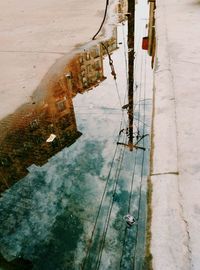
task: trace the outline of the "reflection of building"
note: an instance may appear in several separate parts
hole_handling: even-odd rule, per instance
[[[81,93],[96,85],[106,78],[104,77],[103,72],[103,62],[100,45],[97,45],[88,50],[86,50],[82,53],[78,54],[75,58],[71,60],[65,69],[65,75],[66,87],[71,91],[72,95],[72,96],[76,96],[77,92]]]
[[[32,104],[27,104],[23,106],[14,114],[4,119],[0,122],[0,153],[0,193],[8,188],[18,180],[26,176],[28,172],[27,168],[33,164],[40,166],[46,163],[48,159],[64,148],[74,143],[81,135],[77,128],[72,99],[78,94],[91,89],[99,84],[105,78],[103,74],[103,56],[105,53],[101,45],[97,45],[75,56],[66,66],[62,75],[58,77],[52,82],[50,82],[47,88],[46,94],[40,92],[36,94]],[[105,42],[110,52],[117,48],[116,30],[111,39]],[[52,133],[56,136],[52,142],[46,142]],[[43,96],[40,100],[39,94]]]
[[[44,102],[38,106],[39,105],[28,105],[10,118],[5,119],[1,122],[1,126],[5,126],[7,123],[7,132],[2,139],[0,137],[0,169],[1,181],[0,192],[7,188],[16,181],[27,175],[27,169],[30,165],[35,164],[40,166],[46,163],[49,158],[65,147],[70,145],[76,141],[76,140],[81,134],[77,129],[74,111],[73,109],[72,100],[69,96],[65,99],[61,98],[59,99],[55,96],[51,96],[46,98]],[[50,143],[46,142],[50,135],[51,134],[55,134],[56,138]]]
[[[148,0],[149,4],[149,15],[148,32],[148,45],[147,49],[150,56],[152,56],[152,67],[153,67],[155,52],[156,45],[155,30],[155,16],[156,0]]]
[[[155,12],[156,4],[155,0],[149,0],[149,24],[148,33],[149,41],[148,52],[150,56],[151,54],[151,57],[154,53],[155,47]]]
[[[118,49],[117,33],[117,29],[116,27],[113,31],[113,33],[112,37],[108,40],[103,42],[104,46],[101,45],[101,49],[102,53],[103,56],[107,54],[107,51],[105,49],[105,45],[106,47],[109,52],[110,53],[111,53],[117,49]]]
[[[127,19],[126,15],[125,14],[127,13],[128,9],[128,0],[119,0],[118,4],[117,11],[119,17],[119,21],[121,22]]]
[[[86,90],[88,90],[98,85],[101,81],[105,79],[103,72],[103,56],[107,53],[101,44],[94,46],[89,49],[85,49],[84,52],[79,54],[69,62],[65,69],[65,73],[64,77],[65,77],[66,86],[71,92],[73,97],[78,93],[82,93]],[[111,52],[117,49],[117,30],[115,27],[112,37],[108,40],[103,43],[108,48],[109,52]]]

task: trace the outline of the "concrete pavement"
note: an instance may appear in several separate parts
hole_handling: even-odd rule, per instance
[[[200,170],[200,145],[199,141],[200,135],[200,111],[199,107],[200,97],[200,30],[199,26],[200,8],[200,2],[197,0],[185,0],[179,1],[167,0],[157,0],[156,17],[156,30],[157,42],[156,65],[154,73],[154,105],[153,138],[153,152],[151,178],[153,185],[152,206],[153,210],[152,221],[152,235],[151,250],[153,257],[153,269],[157,270],[190,269],[200,269],[200,261],[199,257],[200,247]]]

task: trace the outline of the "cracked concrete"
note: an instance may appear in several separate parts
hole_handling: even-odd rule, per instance
[[[179,199],[180,197],[179,201],[179,205],[181,210],[180,212],[181,216],[182,219],[185,224],[185,229],[187,236],[187,241],[185,243],[186,246],[189,254],[188,253],[189,264],[190,269],[193,266],[192,261],[192,250],[190,245],[191,241],[191,239],[190,234],[188,221],[185,219],[184,214],[183,199],[183,195],[181,194],[180,187],[180,181],[178,181],[178,185]]]
[[[171,270],[176,269],[186,270],[191,269],[200,269],[200,261],[199,257],[200,247],[199,226],[200,228],[200,205],[199,201],[200,193],[200,174],[199,170],[200,158],[200,146],[199,142],[200,134],[200,114],[199,110],[200,94],[200,76],[200,67],[199,63],[200,55],[200,31],[198,25],[200,10],[200,5],[194,4],[195,1],[187,0],[177,1],[176,3],[172,0],[157,0],[156,19],[157,47],[157,61],[154,76],[155,92],[153,130],[153,143],[154,149],[152,157],[151,179],[153,185],[152,206],[153,210],[152,221],[152,238],[151,249],[153,257],[153,265],[154,269],[163,270],[167,269]]]
[[[153,176],[166,175],[179,175],[179,172],[164,172],[160,173],[154,173],[149,176]]]

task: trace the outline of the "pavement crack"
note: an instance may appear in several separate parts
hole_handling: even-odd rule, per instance
[[[173,171],[169,172],[157,173],[150,174],[152,175],[150,176],[154,176],[167,175],[179,175],[179,172],[177,171],[173,172]]]
[[[188,257],[190,265],[191,267],[192,265],[192,251],[190,243],[191,243],[191,238],[189,228],[189,224],[184,215],[184,207],[181,201],[182,201],[183,197],[182,196],[182,192],[181,194],[179,183],[178,186],[178,191],[180,198],[179,202],[180,210],[180,216],[184,224],[185,228],[185,229],[187,240],[185,243],[185,245],[187,249],[188,253]]]
[[[189,224],[185,217],[184,212],[184,206],[183,204],[184,200],[183,195],[181,191],[181,184],[180,179],[181,178],[177,177],[177,190],[179,197],[178,199],[178,203],[180,208],[179,213],[180,213],[180,217],[182,221],[185,228],[184,230],[185,234],[186,240],[183,244],[184,244],[187,250],[188,256],[187,258],[190,269],[192,266],[192,255],[191,242],[191,238],[189,228]],[[178,131],[178,120],[176,102],[177,98],[176,97],[175,84],[174,77],[171,66],[171,59],[169,56],[169,66],[171,77],[172,82],[172,86],[174,101],[174,110],[175,118],[176,136],[177,156],[177,168],[179,168],[179,156],[180,150],[179,152],[179,147],[178,140],[179,142]],[[168,38],[168,34],[167,37],[167,43],[169,43]]]

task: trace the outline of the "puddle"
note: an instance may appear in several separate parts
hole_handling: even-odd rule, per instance
[[[3,179],[1,182],[0,191],[3,191],[28,174],[28,168],[33,164],[40,166],[48,162],[50,158],[67,146],[68,147],[74,143],[82,134],[77,128],[76,120],[76,116],[74,112],[74,100],[76,96],[94,90],[102,81],[106,79],[104,75],[103,60],[105,56],[106,52],[103,46],[99,44],[76,55],[66,66],[63,74],[58,81],[50,81],[48,87],[48,91],[37,93],[32,96],[32,103],[23,105],[16,113],[2,120],[0,123],[1,134],[0,139],[0,173]],[[111,53],[117,49],[117,34],[115,28],[112,38],[104,44],[109,51]],[[52,143],[48,143],[48,138],[53,134],[55,138]],[[88,108],[93,109],[92,102]]]
[[[50,82],[48,92],[34,95],[31,104],[26,104],[13,115],[1,121],[0,128],[4,127],[0,140],[1,147],[0,172],[2,176],[1,191],[4,191],[0,199],[0,236],[1,242],[0,251],[7,261],[11,261],[16,258],[22,258],[32,262],[34,269],[100,269],[105,270],[128,269],[142,269],[145,241],[146,199],[146,179],[148,175],[149,143],[150,137],[146,136],[140,141],[139,146],[144,147],[146,151],[140,149],[131,151],[128,146],[128,138],[127,134],[128,116],[127,111],[120,108],[127,103],[127,57],[128,49],[126,44],[127,28],[127,22],[121,22],[113,32],[112,38],[105,42],[103,46],[99,44],[76,55],[66,66],[63,76],[56,82]],[[140,49],[141,33],[145,32],[145,23],[141,18],[140,10],[138,6],[138,15],[136,59],[135,90],[134,97],[135,111],[134,116],[135,138],[150,133],[151,113],[151,83],[146,71],[150,61]],[[123,217],[129,213],[138,221],[131,228],[127,227]],[[116,81],[111,74],[111,69],[105,47],[106,46],[113,61],[116,74]]]

